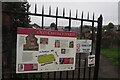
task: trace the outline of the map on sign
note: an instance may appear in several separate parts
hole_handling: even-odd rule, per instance
[[[58,71],[73,70],[75,69],[75,65],[76,49],[76,33],[74,32],[66,32],[62,31],[48,30],[35,29],[29,28],[18,28],[17,31],[17,45],[16,62],[16,73],[28,73],[45,72]]]
[[[76,52],[79,53],[90,53],[91,51],[92,44],[92,40],[77,40],[76,47]]]

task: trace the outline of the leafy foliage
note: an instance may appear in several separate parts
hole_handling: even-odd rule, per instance
[[[4,2],[2,5],[2,7],[4,11],[17,12],[29,12],[29,8],[30,6],[28,2]],[[29,27],[30,19],[31,18],[27,15],[23,15],[16,14],[12,15],[13,22],[12,20],[14,26],[19,27],[19,26],[22,27]]]
[[[118,42],[120,39],[119,35],[120,37],[120,33],[115,30],[115,28],[114,24],[110,22],[108,25],[103,27],[102,38],[102,47],[117,47],[118,46]]]
[[[111,21],[108,25],[103,27],[103,30],[110,31],[114,29],[114,25]]]

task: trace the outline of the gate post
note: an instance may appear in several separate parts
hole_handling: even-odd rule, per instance
[[[101,14],[99,18],[98,17],[98,22],[97,35],[96,45],[95,54],[95,65],[94,76],[94,80],[98,80],[99,67],[100,55],[101,41],[102,28],[102,24],[103,18]]]

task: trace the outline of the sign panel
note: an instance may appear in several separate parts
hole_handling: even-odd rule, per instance
[[[90,53],[91,51],[92,44],[92,40],[77,40],[76,48],[76,52],[79,53]]]
[[[95,66],[95,55],[89,55],[88,58],[88,67],[92,67]]]
[[[74,32],[65,32],[61,31],[47,30],[36,29],[28,28],[18,28],[17,31],[17,53],[16,58],[17,56],[16,65],[16,73],[31,73],[42,72],[59,71],[69,70],[73,70],[75,69],[75,65],[76,49],[76,33]]]

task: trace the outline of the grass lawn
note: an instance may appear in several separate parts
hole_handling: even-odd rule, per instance
[[[118,63],[118,48],[101,48],[101,55],[107,58],[108,58],[108,59],[112,64],[117,65],[118,65],[119,61]]]

